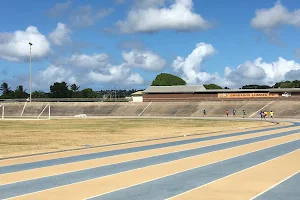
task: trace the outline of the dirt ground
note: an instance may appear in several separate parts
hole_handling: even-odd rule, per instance
[[[176,136],[180,136],[186,134],[195,134],[219,131],[242,129],[252,127],[267,126],[271,126],[270,123],[258,121],[224,121],[193,119],[70,119],[68,120],[24,121],[0,121],[0,158],[37,153],[78,148],[107,144],[126,142]]]

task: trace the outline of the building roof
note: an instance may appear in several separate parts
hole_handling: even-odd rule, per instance
[[[225,93],[242,92],[300,92],[300,88],[272,88],[268,89],[223,89],[211,90],[207,90],[204,92],[217,93]]]
[[[151,86],[142,92],[145,93],[190,93],[197,92],[206,91],[206,88],[202,85],[194,85],[196,86],[190,85],[192,86]]]
[[[142,96],[143,95],[143,91],[138,91],[136,92],[131,94],[131,96]]]
[[[193,85],[195,86],[152,86],[141,92],[144,93],[226,93],[245,92],[277,92],[281,93],[288,92],[300,92],[300,88],[280,88],[260,89],[225,89],[207,90],[204,86],[200,85],[197,85],[199,86]]]

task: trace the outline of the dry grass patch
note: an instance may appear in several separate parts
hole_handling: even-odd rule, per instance
[[[52,151],[80,148],[86,146],[92,146],[115,143],[150,139],[175,136],[186,134],[191,134],[240,129],[270,125],[270,123],[257,121],[220,121],[210,120],[188,119],[72,119],[68,120],[32,121],[0,121],[0,158],[3,157],[13,156]]]

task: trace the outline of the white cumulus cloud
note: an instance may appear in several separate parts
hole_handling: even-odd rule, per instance
[[[65,43],[67,42],[71,42],[71,36],[70,38],[71,31],[66,25],[60,22],[59,24],[58,22],[56,29],[52,31],[49,35],[49,39],[56,45],[60,46]]]
[[[139,74],[135,73],[131,73],[131,71],[129,67],[123,64],[117,66],[109,65],[108,65],[105,71],[95,70],[89,72],[87,77],[91,82],[98,83],[108,83],[127,84],[132,84],[130,85],[137,84],[142,84],[144,81],[142,77]]]
[[[277,61],[269,62],[264,62],[261,56],[253,61],[246,61],[236,67],[232,67],[226,66],[224,69],[224,75],[223,77],[216,73],[210,74],[212,73],[205,72],[202,66],[204,60],[215,54],[216,50],[211,44],[201,43],[197,43],[196,47],[186,58],[178,56],[173,62],[172,67],[175,72],[182,75],[180,76],[189,84],[202,84],[213,83],[218,84],[224,87],[237,88],[245,85],[252,84],[274,85],[277,82],[285,80],[294,80],[299,79],[300,69],[300,64],[293,60],[287,60],[281,57],[279,57]]]
[[[98,69],[106,67],[109,63],[109,55],[108,55],[104,53],[98,54],[97,53],[92,55],[82,54],[73,54],[70,58],[66,59],[67,63],[72,65],[72,66],[84,68],[89,69]]]
[[[293,26],[300,27],[300,9],[296,10],[292,12],[282,5],[280,1],[279,1],[271,8],[265,9],[258,9],[255,14],[255,17],[251,20],[251,24],[254,28],[262,30],[269,30],[278,27],[282,25],[289,25]]]
[[[212,81],[216,78],[216,74],[213,74],[213,75],[203,71],[202,66],[203,60],[213,55],[216,51],[214,47],[212,45],[201,42],[196,45],[196,47],[186,58],[178,56],[173,62],[172,66],[175,72],[182,73],[182,78],[185,79],[188,84],[199,84],[207,82]]]
[[[71,1],[65,1],[67,2],[60,3],[56,3],[52,8],[48,10],[48,14],[53,17],[55,17],[59,16],[63,14],[71,7],[72,3]]]
[[[156,7],[159,6],[165,6],[165,3],[168,1],[173,1],[174,3],[174,0],[135,0],[135,7],[142,8]]]
[[[122,54],[124,62],[131,66],[144,68],[144,69],[152,71],[158,71],[162,69],[166,66],[167,62],[162,58],[158,55],[150,51],[143,51],[134,50],[127,52],[123,52]]]
[[[10,61],[22,62],[28,60],[30,55],[29,48],[29,42],[33,43],[32,50],[32,59],[39,59],[46,56],[50,53],[50,43],[44,35],[39,32],[37,28],[33,26],[28,26],[25,31],[19,30],[12,33],[0,33],[0,59],[4,59]]]
[[[142,2],[140,7],[136,7],[130,10],[127,17],[124,21],[118,21],[117,26],[121,32],[125,33],[146,32],[157,32],[166,29],[180,31],[190,31],[209,28],[210,24],[198,14],[194,13],[193,8],[193,0],[173,0],[171,5],[167,7],[161,5],[165,5],[165,1],[161,0],[149,1],[142,1]]]
[[[73,83],[83,84],[100,83],[109,84],[107,83],[130,85],[142,84],[144,81],[142,77],[139,74],[132,72],[131,68],[128,64],[124,62],[118,65],[115,65],[110,62],[110,55],[103,53],[96,53],[91,55],[85,54],[74,54],[68,58],[64,59],[61,65],[50,65],[46,70],[42,70],[38,75],[39,79],[44,80],[43,75],[49,74],[50,80],[43,84],[40,85],[46,85],[54,80],[64,80]]]
[[[70,69],[63,67],[65,66],[53,65],[49,65],[49,67],[38,72],[38,73],[33,79],[33,86],[35,89],[48,88],[55,82],[62,82],[64,81],[68,83],[68,84],[79,83],[79,81],[76,77],[76,76],[75,72]]]
[[[86,5],[84,6],[80,6],[78,9],[71,13],[70,19],[72,26],[77,27],[86,27],[94,25],[95,23],[113,12],[114,11],[112,8],[106,9],[101,9],[97,10],[95,9],[90,5]]]
[[[287,80],[291,80],[297,78],[292,75],[299,74],[300,68],[300,64],[292,60],[287,60],[281,57],[279,57],[277,61],[272,62],[268,63],[269,62],[263,62],[263,58],[258,58],[253,61],[247,61],[236,68],[226,67],[225,70],[225,79],[227,83],[231,86],[239,87],[248,84],[261,84],[272,85],[280,81]]]

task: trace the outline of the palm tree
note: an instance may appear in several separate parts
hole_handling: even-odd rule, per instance
[[[76,97],[74,98],[78,97],[79,90],[80,86],[75,85],[77,84],[72,84],[70,87],[71,90],[73,94],[72,93],[72,97]]]
[[[2,90],[2,95],[8,95],[10,91],[10,88],[6,82],[3,82],[0,87],[1,92]]]
[[[23,85],[19,85],[16,89],[16,92],[24,92],[24,90]]]
[[[71,86],[71,90],[74,92],[78,92],[80,88],[80,86],[75,85],[77,84],[72,84]]]
[[[27,98],[28,96],[28,95],[24,89],[23,85],[19,85],[16,89],[14,93],[15,98]]]

